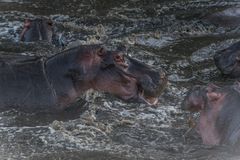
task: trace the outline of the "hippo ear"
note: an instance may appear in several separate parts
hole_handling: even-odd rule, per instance
[[[221,93],[213,92],[209,92],[208,91],[207,96],[210,101],[216,101],[223,96],[222,95]]]
[[[106,49],[103,47],[99,47],[101,48],[97,49],[96,54],[97,52],[97,56],[98,55],[101,57],[105,55],[106,53]]]

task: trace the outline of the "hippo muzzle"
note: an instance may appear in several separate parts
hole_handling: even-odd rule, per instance
[[[140,100],[145,102],[150,105],[154,105],[157,104],[158,100],[158,97],[163,91],[167,85],[168,80],[165,72],[163,69],[155,69],[152,67],[142,63],[139,61],[128,56],[125,56],[128,58],[126,58],[128,62],[128,66],[126,70],[126,72],[130,74],[134,77],[136,78],[138,87],[138,97]]]
[[[150,105],[154,105],[157,104],[159,95],[162,93],[167,84],[167,77],[163,69],[156,69],[151,66],[145,64],[125,54],[125,52],[119,51],[115,51],[113,52],[109,52],[105,55],[101,64],[102,71],[107,68],[110,69],[110,67],[112,72],[111,74],[112,76],[109,75],[107,79],[109,80],[114,77],[118,81],[111,80],[115,83],[118,83],[118,88],[115,95],[121,99],[134,102],[136,101],[140,102],[144,102]],[[118,75],[113,76],[116,71],[118,72]],[[113,89],[106,88],[108,91]],[[127,93],[124,96],[123,92]],[[105,88],[101,90],[106,90]],[[122,93],[119,91],[122,90]]]

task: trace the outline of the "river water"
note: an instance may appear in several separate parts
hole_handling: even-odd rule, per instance
[[[189,113],[180,110],[180,105],[187,90],[196,84],[205,84],[211,82],[225,83],[233,80],[222,77],[214,65],[212,57],[218,51],[229,46],[239,40],[240,28],[216,26],[202,21],[202,18],[216,11],[231,7],[240,5],[240,1],[236,0],[230,1],[190,0],[120,0],[116,1],[110,0],[84,0],[80,1],[74,0],[43,0],[39,1],[21,0],[0,0],[0,54],[51,55],[67,48],[82,44],[104,43],[108,48],[114,48],[120,44],[127,46],[129,55],[136,57],[145,63],[158,67],[164,68],[167,72],[169,79],[169,83],[167,88],[159,99],[160,103],[155,108],[144,104],[126,103],[107,94],[90,91],[81,97],[76,105],[82,108],[81,113],[65,113],[58,115],[38,113],[26,113],[16,110],[0,111],[0,159],[21,160],[27,159],[42,160],[73,160],[77,159],[92,160],[215,160],[240,160],[239,148],[226,146],[220,146],[216,147],[203,145],[200,138],[194,129],[185,134],[189,127],[187,121]],[[66,48],[58,48],[42,42],[24,44],[18,41],[20,32],[25,18],[33,18],[40,16],[47,16],[53,20],[57,28],[57,32],[63,35],[66,44]],[[197,118],[198,114],[193,116]]]

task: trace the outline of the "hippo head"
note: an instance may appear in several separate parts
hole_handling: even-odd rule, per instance
[[[156,69],[126,55],[124,51],[118,50],[120,51],[108,51],[104,57],[102,64],[102,71],[108,70],[111,71],[107,73],[106,77],[102,77],[105,82],[107,78],[112,80],[109,82],[113,85],[119,86],[116,88],[110,86],[112,85],[106,86],[108,90],[113,90],[110,92],[117,92],[122,91],[116,95],[122,99],[132,101],[136,100],[141,101],[151,105],[158,103],[158,97],[166,86],[167,84],[167,78],[165,72],[161,69]],[[116,75],[111,77],[113,78],[108,78],[112,71]],[[119,84],[117,83],[122,82]]]
[[[221,51],[214,56],[214,60],[217,67],[222,73],[231,77],[235,78],[240,76],[240,42],[237,43],[233,45],[228,48]]]
[[[165,73],[162,69],[157,70],[130,57],[125,55],[125,52],[121,51],[108,51],[99,45],[91,46],[81,46],[81,52],[78,48],[78,51],[82,54],[78,54],[77,61],[78,67],[74,66],[75,74],[71,73],[75,78],[74,82],[76,87],[78,91],[84,91],[83,86],[86,86],[85,89],[92,88],[96,90],[106,92],[116,96],[126,101],[137,102],[144,102],[148,104],[153,105],[158,102],[158,96],[161,94],[167,83],[167,79]]]
[[[137,60],[130,57],[127,57],[126,60],[127,60],[128,68],[126,68],[126,72],[132,75],[136,78],[138,85],[139,97],[144,101],[150,104],[153,104],[158,101],[157,100],[156,96],[160,95],[166,86],[167,84],[167,78],[164,70],[162,69],[152,69],[154,68],[149,66],[145,64],[144,64]]]
[[[224,97],[226,92],[224,90],[217,86],[213,84],[209,84],[208,86],[203,86],[197,85],[192,88],[187,94],[182,104],[182,109],[184,110],[188,110],[192,112],[197,112],[206,108],[210,106],[218,105],[217,101],[219,101],[219,103],[223,96]]]
[[[50,42],[52,42],[53,30],[53,23],[50,19],[42,18],[38,18],[33,20],[27,19],[26,19],[24,23],[24,27],[23,31],[22,31],[20,36],[20,40],[26,42],[31,42],[35,41],[44,40]]]
[[[240,85],[238,81],[232,85],[227,85],[219,87],[213,84],[210,84],[206,86],[196,86],[191,89],[186,96],[182,104],[182,108],[191,112],[195,112],[200,111],[200,116],[196,127],[197,133],[199,133],[201,137],[204,144],[211,145],[218,145],[224,143],[233,145],[239,143],[240,134],[239,129],[239,124],[240,120],[239,115],[239,108],[240,98],[239,100],[240,92]]]

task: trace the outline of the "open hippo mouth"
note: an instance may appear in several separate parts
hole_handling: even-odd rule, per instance
[[[132,75],[136,80],[138,92],[138,99],[150,105],[156,105],[158,102],[158,98],[163,91],[167,85],[168,80],[164,70],[162,69],[154,69],[150,66],[142,63],[139,61],[128,56],[124,56],[126,57],[127,66],[125,70],[128,74]]]
[[[151,69],[151,71],[154,76],[151,77],[150,75],[146,73],[141,73],[143,74],[139,75],[135,72],[134,74],[131,70],[131,67],[127,69],[129,70],[123,71],[125,70],[119,70],[120,74],[125,77],[126,76],[130,78],[131,80],[129,81],[134,81],[136,86],[136,88],[134,89],[132,89],[132,87],[127,88],[126,91],[128,94],[133,96],[121,97],[120,95],[120,98],[125,100],[132,101],[136,101],[144,102],[149,105],[156,105],[158,102],[158,98],[161,94],[167,85],[167,78],[164,71],[163,70],[157,71],[159,72],[153,71]],[[130,93],[133,91],[131,90],[135,90],[136,94]]]
[[[150,105],[154,105],[158,103],[158,97],[163,91],[167,85],[167,79],[165,75],[165,72],[162,71],[154,74],[158,74],[159,78],[157,81],[157,82],[154,83],[154,79],[147,75],[143,75],[140,79],[139,77],[138,84],[139,84],[138,91],[139,95],[138,93],[139,98],[145,102]],[[156,82],[156,79],[155,80]]]
[[[153,97],[149,96],[144,93],[144,90],[142,90],[139,95],[139,98],[149,105],[156,105],[158,102],[158,98],[157,97]]]

